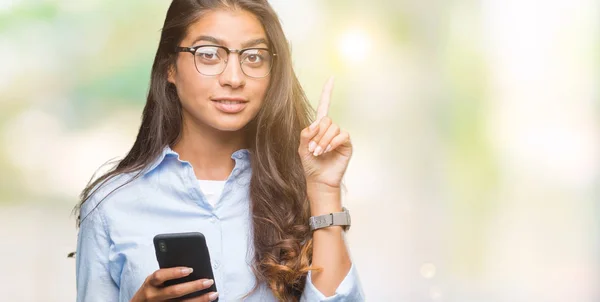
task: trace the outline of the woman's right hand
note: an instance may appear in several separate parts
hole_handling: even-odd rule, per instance
[[[203,279],[167,286],[163,286],[164,282],[169,280],[181,278],[187,276],[192,272],[192,268],[180,267],[159,269],[147,277],[143,284],[131,300],[131,302],[153,302],[166,301],[172,299],[178,298],[187,294],[208,288],[215,282],[213,280]],[[219,295],[215,292],[211,292],[195,298],[185,300],[185,301],[204,302],[214,301]]]

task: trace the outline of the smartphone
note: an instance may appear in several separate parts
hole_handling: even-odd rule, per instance
[[[159,234],[154,237],[154,245],[158,264],[161,269],[181,266],[193,268],[193,272],[189,275],[182,278],[166,281],[164,285],[167,286],[202,279],[214,279],[209,252],[204,235],[199,232],[189,232],[185,233],[177,233]],[[197,292],[191,293],[181,297],[181,299],[185,299],[199,296],[211,292],[217,292],[216,282],[211,287]]]

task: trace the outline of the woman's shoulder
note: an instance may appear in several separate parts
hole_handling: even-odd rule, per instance
[[[81,205],[80,212],[80,218],[83,219],[91,214],[93,215],[95,211],[99,212],[103,210],[105,204],[110,204],[112,200],[117,199],[121,196],[129,194],[136,190],[136,183],[139,182],[138,172],[133,172],[129,173],[119,173],[104,180],[95,185],[90,191],[89,196],[85,202]]]

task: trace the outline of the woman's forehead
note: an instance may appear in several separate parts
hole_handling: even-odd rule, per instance
[[[251,13],[243,10],[219,10],[215,11],[209,11],[189,26],[184,41],[187,45],[208,43],[222,45],[231,48],[242,48],[256,46],[268,46],[266,34],[262,25],[258,18]]]

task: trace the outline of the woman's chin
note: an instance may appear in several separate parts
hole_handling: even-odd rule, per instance
[[[241,130],[247,123],[247,121],[240,120],[230,121],[226,121],[222,120],[220,121],[216,121],[216,123],[213,123],[212,127],[218,130],[221,131],[233,132]]]

